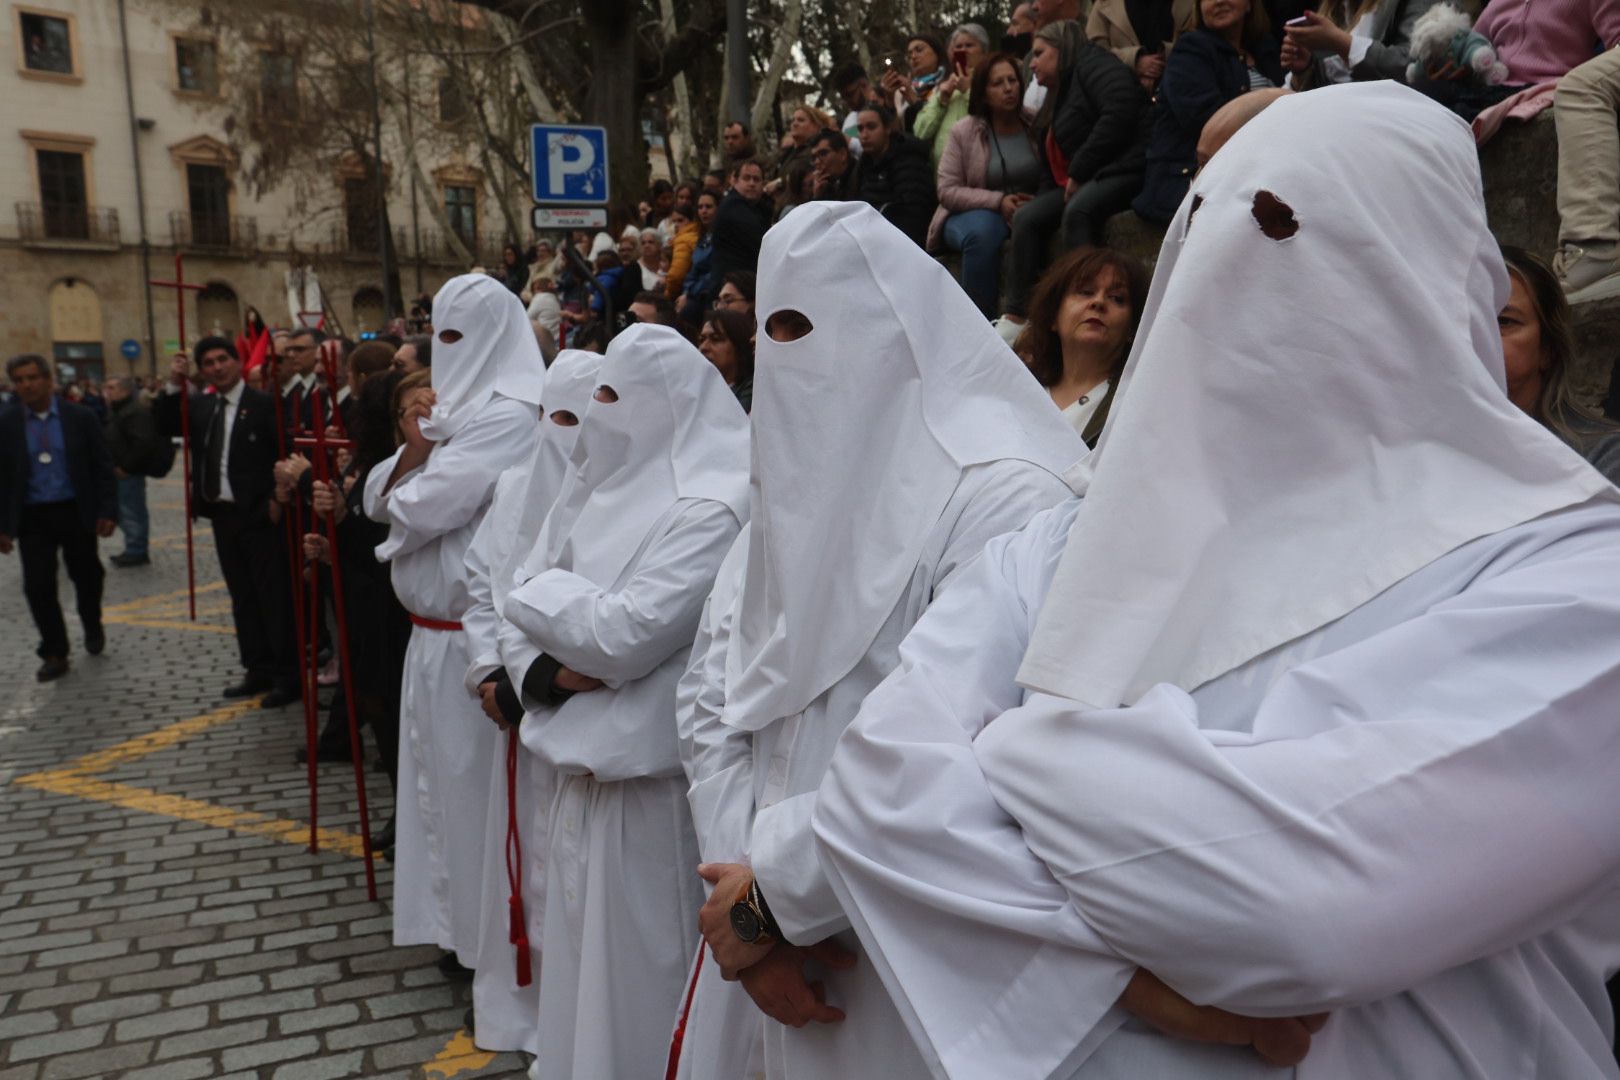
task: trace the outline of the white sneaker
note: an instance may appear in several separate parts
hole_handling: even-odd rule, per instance
[[[1024,328],[1025,323],[1012,321],[1006,315],[993,320],[992,325],[1004,342],[1011,347]]]
[[[1565,244],[1553,258],[1553,267],[1570,303],[1574,304],[1620,296],[1620,259],[1612,246],[1606,257],[1572,244]]]

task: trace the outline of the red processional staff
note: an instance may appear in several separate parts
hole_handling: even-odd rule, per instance
[[[315,754],[317,702],[314,688],[307,677],[306,623],[305,598],[301,583],[302,505],[295,492],[287,501],[283,517],[288,555],[289,580],[294,610],[294,641],[300,678],[300,694],[304,710],[309,759],[307,764],[311,806],[311,827],[309,845],[311,853],[319,851],[316,827],[317,777]],[[302,433],[302,394],[293,403],[294,416],[290,426],[285,414],[280,383],[279,357],[272,353],[267,360],[269,385],[274,402],[279,460],[285,461],[289,455],[289,433],[295,441]]]
[[[342,688],[344,694],[358,800],[361,840],[369,899],[377,899],[364,768],[351,663],[345,592],[334,513],[314,513],[322,524],[330,560],[334,609],[336,618],[335,634]],[[337,384],[336,350],[322,350],[321,356],[329,390],[314,389],[311,418],[312,435],[293,438],[295,447],[311,450],[312,479],[317,483],[331,485],[339,499],[343,496],[341,478],[333,468],[333,457],[340,449],[355,452],[333,389]],[[316,786],[314,776],[318,740],[314,707],[306,708],[307,753],[310,772],[311,821],[311,851],[316,850]],[[318,657],[300,652],[307,700],[313,704],[318,682]],[[313,641],[319,614],[319,573],[312,570],[309,581],[308,610],[311,614],[308,640]],[[338,433],[334,438],[327,435],[328,421]]]
[[[191,450],[189,396],[189,386],[182,386],[180,396],[182,451],[189,617],[191,621],[196,621],[195,583],[192,508]],[[149,280],[150,285],[175,289],[177,306],[178,347],[183,352],[186,347],[186,331],[184,298],[187,290],[201,292],[204,286],[186,283],[183,276],[183,256],[178,251],[175,256],[175,277],[173,281]]]

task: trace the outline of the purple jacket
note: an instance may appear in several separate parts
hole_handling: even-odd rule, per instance
[[[988,126],[980,117],[967,116],[952,126],[938,169],[937,184],[938,207],[928,229],[926,247],[930,251],[938,250],[944,224],[950,215],[973,209],[999,210],[1004,192],[986,188],[990,153]],[[1031,145],[1038,160],[1044,160],[1042,149],[1032,136]],[[1032,119],[1026,110],[1026,122]]]

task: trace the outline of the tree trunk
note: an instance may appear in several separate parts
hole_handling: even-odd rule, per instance
[[[520,81],[528,98],[533,113],[532,120],[541,122],[566,117],[549,98],[540,84],[527,51],[521,47],[512,47],[510,53]],[[492,12],[492,23],[504,43],[511,47],[516,40],[516,25],[504,14]]]
[[[592,60],[591,82],[587,98],[586,120],[606,128],[610,157],[610,200],[616,207],[633,209],[647,191],[649,171],[646,146],[641,132],[639,112],[642,96],[637,87],[637,57],[634,21],[637,4],[623,0],[582,0],[581,8]]]
[[[872,71],[872,60],[862,17],[862,5],[859,0],[842,0],[846,25],[854,40],[860,64],[868,73],[874,88],[881,73]],[[834,92],[840,89],[835,87]]]
[[[764,147],[763,134],[767,122],[771,119],[778,87],[791,59],[791,53],[799,38],[803,9],[803,0],[785,0],[783,21],[777,32],[772,52],[751,109],[751,129],[755,134],[757,146]]]
[[[675,102],[672,125],[680,143],[680,153],[678,159],[673,153],[673,147],[665,146],[672,175],[678,183],[681,178],[695,176],[698,159],[695,142],[695,127],[693,121],[688,83],[684,74],[677,74],[672,81]],[[666,37],[672,35],[675,27],[675,13],[673,0],[659,0],[659,9],[663,32]]]

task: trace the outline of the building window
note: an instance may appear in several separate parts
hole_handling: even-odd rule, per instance
[[[261,54],[260,91],[261,112],[267,117],[284,116],[295,116],[298,111],[298,101],[295,60],[287,53],[265,52]]]
[[[476,188],[465,185],[446,185],[445,190],[445,209],[452,229],[468,249],[476,252]]]
[[[438,82],[438,105],[440,122],[447,124],[458,124],[466,120],[468,115],[467,102],[460,83],[450,76],[442,76]]]
[[[28,10],[17,10],[18,27],[25,71],[52,75],[72,76],[76,74],[71,23],[69,17]]]
[[[197,246],[230,247],[229,186],[224,168],[220,166],[188,163],[186,168],[191,226],[191,242]]]
[[[49,150],[36,150],[44,235],[50,239],[89,239],[89,213],[84,154]]]
[[[218,93],[215,43],[210,39],[174,38],[177,88],[184,92],[214,96]]]
[[[349,251],[372,252],[378,250],[377,205],[374,185],[363,177],[349,177],[344,180],[344,201],[346,236]]]

